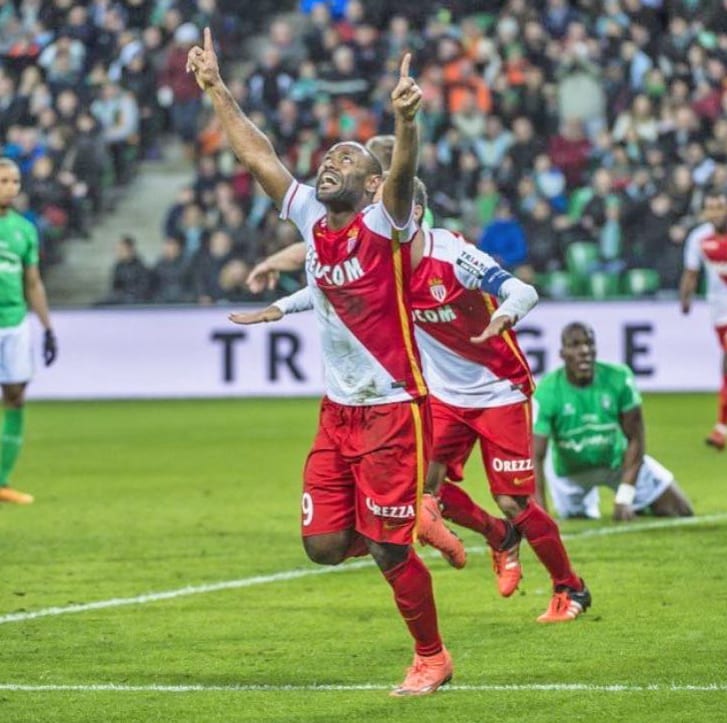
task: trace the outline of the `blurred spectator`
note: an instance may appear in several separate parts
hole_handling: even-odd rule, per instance
[[[183,253],[183,240],[174,236],[167,236],[163,243],[161,256],[150,272],[150,300],[156,303],[180,303],[192,300],[190,271]]]
[[[219,229],[210,234],[209,243],[198,250],[192,260],[192,276],[193,292],[196,300],[201,304],[210,304],[226,298],[226,291],[221,284],[221,274],[225,266],[236,258],[233,252],[233,245],[231,237],[226,231]]]
[[[524,231],[528,240],[528,261],[536,273],[542,273],[557,270],[563,267],[563,263],[558,234],[553,225],[553,213],[550,205],[544,199],[538,199],[524,223]]]
[[[148,300],[149,288],[149,272],[144,263],[137,253],[135,237],[128,235],[124,235],[118,241],[116,247],[116,261],[113,268],[110,293],[102,303],[111,304],[135,304],[142,303]]]
[[[135,97],[115,83],[108,82],[102,87],[100,96],[91,105],[91,111],[98,120],[113,163],[115,181],[119,184],[127,184],[130,178],[139,140],[139,109]]]
[[[494,219],[486,226],[476,245],[479,249],[493,257],[503,267],[524,279],[532,278],[532,271],[528,264],[528,247],[523,228],[514,216],[510,205],[508,201],[501,199],[497,207]]]
[[[370,86],[369,81],[360,73],[360,69],[356,66],[354,52],[350,47],[343,45],[335,49],[332,59],[332,66],[330,70],[323,74],[318,89],[334,100],[349,100],[356,104],[365,102]]]
[[[248,98],[251,106],[270,115],[290,89],[293,82],[293,77],[283,66],[280,52],[274,45],[267,45],[263,51],[258,64],[248,79]]]
[[[159,102],[165,107],[170,108],[173,129],[185,143],[189,157],[193,157],[193,145],[197,131],[197,120],[201,107],[201,92],[192,74],[186,72],[186,60],[189,49],[200,40],[200,33],[196,26],[191,23],[185,23],[178,26],[174,32],[174,41],[167,55],[166,60],[160,72]]]
[[[561,131],[558,135],[551,137],[548,148],[548,152],[553,164],[563,171],[568,188],[573,188],[582,185],[585,180],[585,173],[588,163],[590,144],[585,135],[582,121],[578,118],[568,118],[562,123]]]

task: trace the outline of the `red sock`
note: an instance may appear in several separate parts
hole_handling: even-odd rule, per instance
[[[415,650],[418,655],[427,656],[439,653],[443,646],[438,630],[437,616],[430,573],[416,553],[410,549],[406,560],[383,574],[393,589],[396,604],[415,641]]]
[[[579,590],[583,587],[581,581],[571,567],[567,553],[561,539],[559,529],[556,523],[550,515],[531,499],[524,510],[513,519],[513,523],[518,530],[528,541],[537,556],[549,572],[555,586],[564,585]]]
[[[364,537],[357,532],[353,530],[349,544],[344,556],[344,559],[348,559],[352,557],[361,557],[370,554]]]
[[[442,508],[442,516],[455,523],[484,535],[489,545],[495,549],[500,550],[507,533],[507,527],[504,520],[493,516],[477,505],[465,491],[458,485],[445,482],[441,487],[438,495]]]
[[[723,383],[719,395],[718,420],[720,424],[727,425],[727,375],[723,375]]]

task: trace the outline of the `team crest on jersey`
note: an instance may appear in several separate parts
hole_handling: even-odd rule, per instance
[[[446,288],[441,278],[431,278],[429,281],[430,292],[433,298],[440,303],[443,302],[446,297]]]

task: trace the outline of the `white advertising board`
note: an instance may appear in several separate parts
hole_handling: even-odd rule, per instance
[[[58,310],[52,315],[60,346],[59,360],[48,369],[40,361],[40,330],[36,328],[36,374],[29,388],[29,397],[37,399],[165,398],[182,397],[317,396],[323,393],[321,352],[312,313],[297,314],[274,324],[240,327],[228,322],[225,308],[126,309]],[[714,391],[719,387],[719,352],[705,303],[697,303],[690,316],[682,316],[676,302],[541,303],[518,327],[520,342],[537,376],[558,366],[560,329],[573,319],[587,321],[596,331],[600,359],[627,363],[633,368],[642,391]]]

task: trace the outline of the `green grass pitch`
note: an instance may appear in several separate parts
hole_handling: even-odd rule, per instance
[[[527,546],[522,547],[525,575],[520,591],[510,600],[499,599],[481,539],[463,532],[471,557],[464,571],[451,570],[438,556],[423,552],[434,576],[442,630],[457,665],[452,687],[430,697],[408,700],[390,699],[386,690],[400,680],[411,657],[411,642],[394,609],[389,588],[367,561],[324,574],[305,559],[299,540],[298,513],[301,468],[316,425],[316,400],[250,400],[31,404],[28,409],[26,445],[13,483],[37,495],[34,506],[1,508],[2,576],[0,596],[0,721],[201,721],[450,721],[727,721],[727,457],[703,446],[717,404],[713,395],[648,395],[645,401],[648,451],[676,473],[701,518],[677,526],[647,517],[629,526],[581,521],[562,523],[571,557],[593,592],[594,607],[574,623],[547,627],[534,623],[549,601],[549,580]],[[466,487],[493,511],[481,470],[471,462]],[[605,512],[613,497],[603,493]]]

